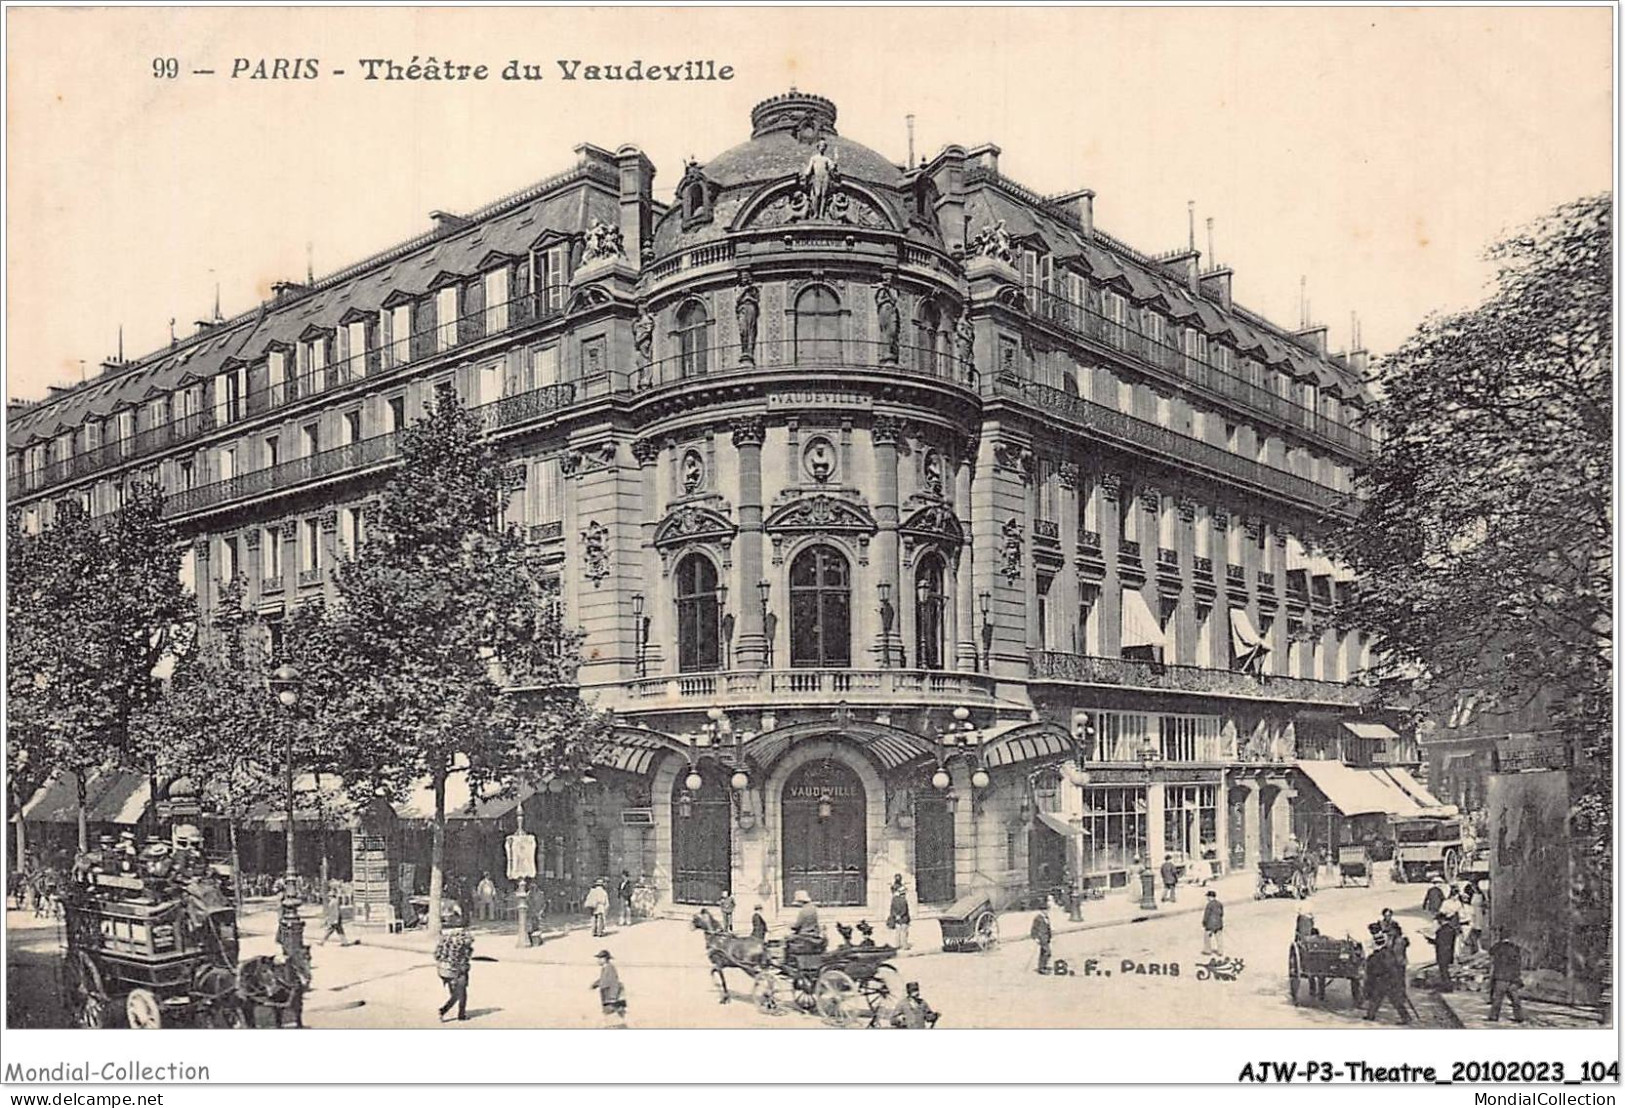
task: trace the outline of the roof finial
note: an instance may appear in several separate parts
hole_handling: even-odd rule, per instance
[[[169,319],[170,339],[171,346],[175,346],[177,341],[175,327],[176,320],[174,316]]]

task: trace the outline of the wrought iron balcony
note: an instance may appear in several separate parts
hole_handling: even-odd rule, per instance
[[[806,669],[740,670],[681,674],[640,679],[626,684],[625,709],[657,709],[669,706],[770,704],[788,707],[798,703],[847,703],[858,705],[906,702],[932,703],[992,700],[993,680],[989,675],[941,670]]]
[[[1029,680],[1095,686],[1124,687],[1275,701],[1302,701],[1348,705],[1367,703],[1375,698],[1378,691],[1361,686],[1306,678],[1264,675],[1119,658],[1107,658],[1052,651],[1029,651]]]
[[[1275,592],[1275,576],[1272,572],[1268,572],[1260,570],[1257,574],[1258,587],[1261,592]]]
[[[281,575],[263,577],[261,584],[261,592],[266,594],[273,593],[279,593],[284,591],[284,577]]]
[[[1099,532],[1090,530],[1080,530],[1078,538],[1078,545],[1084,549],[1097,552],[1101,549],[1101,538]]]
[[[761,340],[753,347],[701,344],[627,372],[617,372],[617,390],[640,393],[687,384],[698,384],[720,377],[780,371],[795,374],[808,389],[828,386],[825,374],[836,375],[846,371],[875,371],[933,380],[975,390],[979,379],[973,363],[960,359],[947,335],[938,346],[896,345],[838,337]]]
[[[1246,576],[1244,566],[1233,564],[1226,564],[1226,576],[1228,584],[1244,588],[1246,583]]]
[[[1033,523],[1034,535],[1036,539],[1052,542],[1059,542],[1059,526],[1057,522],[1051,520],[1035,519]]]
[[[1057,418],[1089,432],[1127,446],[1159,455],[1178,464],[1195,466],[1323,511],[1354,514],[1358,505],[1351,496],[1164,427],[1125,414],[1064,391],[1032,381],[1004,375],[996,379],[996,392],[1024,401],[1050,418]]]
[[[313,568],[299,570],[297,583],[301,586],[308,586],[320,584],[324,578],[324,571],[322,567],[318,566]]]
[[[1180,561],[1178,551],[1171,548],[1159,547],[1157,551],[1157,561],[1160,568],[1169,568],[1177,570]]]
[[[528,540],[533,543],[537,543],[557,540],[562,538],[562,521],[555,520],[538,524],[531,525],[528,532]]]
[[[1221,367],[1214,363],[1103,315],[1057,294],[1038,291],[1033,306],[1034,314],[1071,333],[1113,349],[1123,351],[1158,368],[1173,373],[1197,388],[1265,415],[1278,422],[1348,452],[1362,457],[1370,454],[1375,446],[1368,435]]]
[[[1193,570],[1196,576],[1212,580],[1214,575],[1214,566],[1211,558],[1198,556],[1194,558]]]

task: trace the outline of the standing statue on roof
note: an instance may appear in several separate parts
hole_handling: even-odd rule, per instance
[[[832,190],[839,173],[836,154],[829,153],[827,139],[820,138],[815,152],[811,155],[803,173],[803,181],[808,203],[806,219],[829,219]]]
[[[1006,221],[1000,218],[994,225],[983,228],[972,240],[973,253],[979,256],[993,257],[1008,263],[1013,260],[1010,235],[1006,228]]]

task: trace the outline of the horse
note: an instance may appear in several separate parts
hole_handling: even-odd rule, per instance
[[[271,956],[258,956],[242,962],[237,971],[237,990],[250,1026],[259,1027],[262,1013],[267,1010],[274,1014],[275,1026],[283,1025],[283,1013],[291,1011],[295,1027],[302,1027],[303,998],[311,983],[308,968],[299,963]]]
[[[720,1003],[729,1003],[731,998],[725,976],[725,969],[738,969],[754,980],[768,968],[769,960],[766,944],[763,940],[735,935],[723,930],[715,917],[703,910],[692,918],[692,926],[704,934],[707,957],[712,966],[712,974],[717,980],[721,996]]]

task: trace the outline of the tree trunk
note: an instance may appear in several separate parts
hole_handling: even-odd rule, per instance
[[[22,806],[18,806],[16,820],[17,866],[17,873],[28,873],[26,838],[26,822],[24,818]]]
[[[82,768],[75,771],[77,810],[77,824],[78,848],[80,852],[89,852],[88,812],[87,795],[88,791],[87,772]]]
[[[444,864],[446,823],[445,808],[447,772],[443,765],[436,769],[433,778],[434,800],[434,815],[432,829],[431,867],[429,901],[429,936],[431,943],[438,942],[441,932],[441,906],[444,890]]]
[[[238,833],[238,822],[234,816],[229,816],[227,821],[230,846],[233,881],[233,890],[234,904],[240,913],[243,909],[243,891]]]
[[[155,755],[149,755],[148,766],[149,799],[147,809],[143,814],[142,821],[148,824],[150,836],[154,839],[161,838],[162,828],[158,810],[159,793],[157,760]]]

